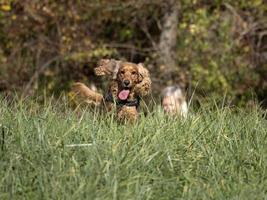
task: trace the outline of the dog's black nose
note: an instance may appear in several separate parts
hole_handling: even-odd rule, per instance
[[[125,86],[128,86],[130,83],[130,81],[128,80],[124,80],[123,82]]]

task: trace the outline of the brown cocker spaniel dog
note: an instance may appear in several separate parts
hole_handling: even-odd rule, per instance
[[[143,67],[143,65],[126,62],[112,60],[112,63],[108,62],[104,65],[99,66],[95,71],[97,75],[112,75],[108,92],[104,95],[98,93],[90,89],[81,83],[75,83],[73,87],[74,92],[83,97],[87,103],[93,103],[97,105],[103,104],[108,110],[110,110],[115,107],[117,112],[117,116],[118,120],[123,121],[135,121],[138,117],[138,112],[137,110],[140,102],[140,98],[146,95],[150,92],[151,82],[148,70]],[[108,63],[109,65],[105,65]]]

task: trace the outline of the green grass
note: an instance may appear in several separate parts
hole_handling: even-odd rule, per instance
[[[0,199],[144,199],[263,199],[267,199],[267,128],[266,113],[257,108],[250,111],[226,108],[204,108],[191,114],[187,120],[175,119],[169,119],[160,112],[155,111],[146,117],[142,117],[137,125],[118,125],[112,116],[102,116],[86,110],[77,113],[67,107],[60,101],[48,101],[41,105],[29,100],[22,102],[11,103],[1,100],[0,107]],[[84,147],[67,147],[68,144],[77,144],[80,143],[89,143],[93,145]]]

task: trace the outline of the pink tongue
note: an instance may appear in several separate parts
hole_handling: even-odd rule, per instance
[[[119,94],[118,96],[120,100],[126,100],[127,99],[130,92],[129,90],[122,90]]]

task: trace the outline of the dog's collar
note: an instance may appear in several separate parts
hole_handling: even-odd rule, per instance
[[[139,95],[136,99],[132,100],[131,101],[126,99],[127,100],[121,100],[119,99],[115,102],[118,107],[127,106],[136,106],[134,107],[138,108],[140,104],[140,99]],[[106,101],[104,102],[110,102],[114,103],[114,99],[111,92],[108,92],[105,96],[104,100]]]

